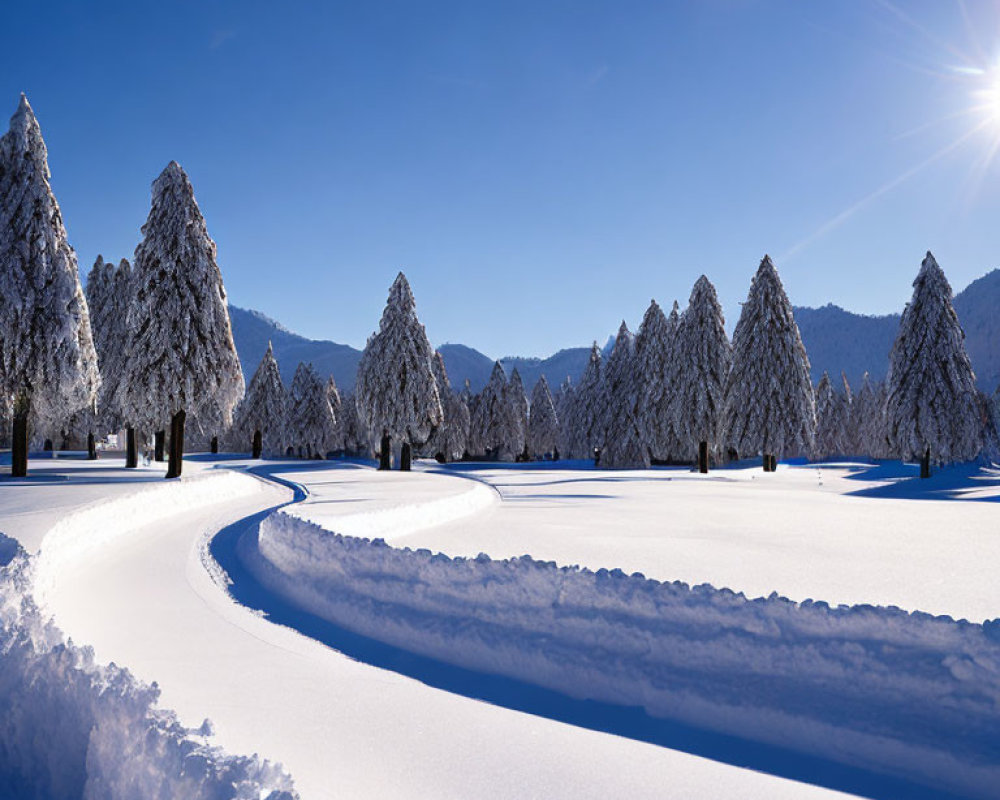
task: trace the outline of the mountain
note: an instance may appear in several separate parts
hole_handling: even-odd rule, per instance
[[[330,341],[312,340],[294,333],[262,313],[230,305],[229,309],[235,345],[248,383],[266,351],[269,340],[272,344],[282,378],[289,385],[299,362],[311,362],[319,374],[325,378],[332,374],[340,391],[353,391],[357,366],[362,352],[352,347]]]
[[[867,370],[876,381],[885,379],[889,354],[897,332],[900,314],[866,317],[829,304],[820,308],[797,307],[793,310],[810,360],[813,380],[817,382],[825,370],[835,379],[844,370],[853,389],[860,387],[862,375]],[[311,340],[294,333],[262,313],[229,306],[234,337],[248,382],[271,340],[283,379],[289,384],[299,361],[311,361],[321,376],[333,375],[341,391],[352,391],[361,352],[349,346],[328,341]],[[974,281],[954,298],[954,306],[966,334],[966,344],[981,390],[991,394],[1000,382],[1000,270],[995,270]],[[568,374],[576,385],[587,364],[590,347],[564,349],[545,359],[506,357],[500,360],[508,376],[516,365],[528,393],[543,373],[554,393]],[[458,392],[468,377],[472,391],[479,392],[488,380],[494,362],[479,351],[461,344],[443,344],[440,348],[452,386]]]

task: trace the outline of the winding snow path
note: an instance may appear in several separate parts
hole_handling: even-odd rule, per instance
[[[294,631],[274,624],[234,602],[211,574],[205,552],[208,540],[222,528],[251,524],[254,516],[290,500],[289,489],[245,475],[199,476],[176,487],[176,506],[167,517],[151,512],[149,522],[110,512],[99,530],[76,530],[66,524],[48,544],[42,597],[58,623],[73,639],[93,645],[98,659],[127,664],[140,678],[160,683],[163,704],[177,710],[184,723],[197,724],[206,716],[214,721],[217,743],[235,752],[259,752],[286,765],[304,798],[360,797],[365,798],[692,797],[793,798],[840,796],[828,791],[631,740],[568,725],[457,696],[353,660]],[[375,524],[379,509],[424,527],[486,502],[481,494],[469,498],[469,482],[443,476],[408,476],[407,485],[415,494],[401,500],[399,478],[356,467],[347,473],[329,465],[306,472],[290,464],[284,477],[311,487],[313,494],[296,512],[306,516],[338,507],[359,526]],[[185,494],[196,481],[215,481],[221,490],[217,500],[185,511]],[[82,499],[77,495],[60,504],[65,511]]]

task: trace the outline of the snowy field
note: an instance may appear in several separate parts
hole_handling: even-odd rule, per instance
[[[630,733],[628,720],[594,731],[595,716],[574,719],[584,705],[562,707],[556,696],[527,691],[522,711],[508,707],[520,684],[484,687],[468,675],[332,633],[279,598],[249,595],[240,599],[267,609],[270,619],[230,598],[209,548],[233,574],[236,594],[246,580],[237,551],[252,544],[269,511],[298,497],[288,515],[352,537],[384,537],[395,547],[424,547],[454,555],[504,558],[529,553],[537,559],[643,573],[646,577],[726,586],[756,597],[772,593],[839,603],[880,603],[982,621],[996,617],[1000,602],[988,569],[1000,553],[991,533],[998,487],[993,473],[946,472],[921,484],[900,477],[909,467],[786,467],[766,476],[757,468],[721,470],[704,477],[679,469],[608,473],[595,470],[423,465],[414,474],[382,473],[352,464],[270,463],[254,470],[286,485],[238,473],[244,461],[191,461],[191,476],[178,484],[142,483],[159,475],[120,471],[73,461],[45,463],[45,478],[4,485],[0,528],[40,551],[36,591],[59,625],[77,641],[93,645],[97,661],[116,661],[162,689],[161,703],[193,729],[212,718],[216,743],[235,753],[257,753],[284,764],[304,797],[808,797],[834,794],[827,790],[698,756],[704,755],[796,778],[815,776],[827,785],[887,797],[932,797],[936,792],[831,769],[829,763],[782,759],[775,751],[731,744],[677,726],[661,737]]]

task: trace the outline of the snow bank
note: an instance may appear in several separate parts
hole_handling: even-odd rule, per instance
[[[0,795],[11,800],[72,797],[99,800],[146,798],[192,798],[196,800],[292,800],[296,796],[289,776],[280,767],[257,757],[231,756],[208,743],[212,725],[207,721],[197,730],[183,727],[173,712],[156,707],[160,689],[137,681],[125,668],[95,664],[92,650],[69,642],[38,605],[33,594],[58,579],[59,570],[71,567],[72,558],[182,506],[192,508],[259,490],[259,481],[228,472],[157,486],[125,497],[98,503],[62,519],[44,540],[41,554],[31,558],[8,537],[0,535]]]
[[[303,608],[342,627],[407,650],[470,669],[512,677],[580,698],[644,708],[648,714],[808,753],[972,796],[994,796],[1000,781],[1000,620],[980,625],[885,607],[859,606],[832,608],[820,602],[795,603],[777,596],[752,599],[725,589],[648,580],[639,574],[558,566],[526,557],[495,562],[483,554],[471,560],[388,546],[384,541],[344,536],[279,511],[262,521],[256,542],[245,536],[240,557],[263,584]]]

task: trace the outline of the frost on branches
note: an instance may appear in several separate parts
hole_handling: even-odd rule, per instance
[[[356,398],[351,394],[343,398],[341,408],[342,417],[338,421],[338,426],[342,437],[345,454],[356,457],[367,458],[371,456],[371,450],[368,432],[358,416]]]
[[[516,448],[523,433],[519,431],[519,424],[514,408],[506,377],[501,364],[496,361],[490,379],[478,397],[470,428],[471,432],[470,437],[477,445],[476,455],[503,461],[514,461],[521,453]]]
[[[650,465],[648,449],[642,437],[638,422],[639,398],[640,389],[634,368],[635,351],[633,337],[624,320],[620,326],[612,352],[607,362],[603,384],[604,398],[602,403],[605,415],[602,427],[604,444],[600,458],[600,466],[608,468],[644,468]]]
[[[528,432],[528,450],[531,457],[538,460],[557,457],[557,441],[559,433],[558,417],[546,377],[542,374],[532,390]]]
[[[416,315],[414,299],[406,277],[400,272],[391,287],[378,332],[370,337],[359,363],[356,390],[359,415],[367,426],[373,441],[378,442],[383,434],[389,435],[396,446],[406,442],[416,446],[424,443],[442,419],[443,413],[432,366],[433,350]]]
[[[453,461],[460,460],[466,452],[470,425],[470,414],[466,403],[452,390],[441,352],[435,351],[432,363],[434,375],[442,405],[443,419],[421,450],[424,455],[444,461]]]
[[[886,417],[888,438],[895,455],[904,459],[922,458],[929,450],[931,462],[941,464],[968,461],[976,457],[982,443],[982,429],[973,370],[964,346],[964,334],[952,304],[952,289],[932,254],[928,252],[913,284],[914,292],[902,315],[898,334],[891,352],[887,381]]]
[[[128,349],[121,405],[126,421],[146,431],[162,430],[173,415],[182,410],[207,425],[219,425],[221,434],[231,424],[233,410],[244,394],[244,379],[234,344],[221,273],[216,262],[216,245],[210,237],[187,176],[179,165],[172,160],[153,184],[151,210],[142,231],[144,238],[136,249],[133,268],[134,298],[128,314]]]
[[[851,429],[855,454],[878,459],[887,457],[883,408],[883,403],[871,381],[869,374],[865,371],[860,391],[852,398],[851,419]]]
[[[710,455],[718,462],[724,455],[722,432],[722,418],[725,401],[726,384],[732,360],[732,348],[725,330],[724,316],[712,283],[703,274],[694,284],[688,306],[680,320],[676,334],[676,362],[678,366],[673,393],[674,407],[671,415],[675,421],[681,457],[695,458],[701,441],[707,441]]]
[[[512,432],[512,437],[509,445],[516,458],[522,457],[526,449],[527,443],[529,406],[522,379],[516,367],[514,367],[512,373],[505,390],[508,412],[511,416]]]
[[[675,406],[672,401],[675,388],[674,384],[678,365],[674,354],[679,323],[678,307],[675,301],[669,320],[655,301],[651,301],[642,321],[636,340],[636,372],[641,382],[641,398],[639,408],[639,424],[653,460],[666,462],[678,457],[680,448],[674,416]]]
[[[127,259],[121,259],[117,268],[99,255],[87,278],[86,295],[89,308],[94,342],[101,371],[102,383],[97,403],[96,430],[104,434],[116,432],[123,428],[124,421],[117,400],[125,366],[125,347],[127,339],[126,323],[131,293],[131,267]]]
[[[846,417],[846,400],[836,393],[828,374],[824,371],[815,391],[817,425],[815,433],[813,459],[825,459],[835,455],[848,455]]]
[[[332,373],[328,379],[326,386],[326,396],[335,420],[335,433],[332,448],[335,451],[345,451],[342,420],[343,418],[343,411],[340,393]]]
[[[572,427],[575,408],[575,389],[569,376],[567,376],[562,383],[554,399],[558,428],[557,446],[561,457],[566,458],[573,458],[577,457],[574,453],[574,439],[575,433]]]
[[[18,398],[17,413],[27,414],[34,426],[57,430],[66,425],[72,414],[95,405],[100,381],[87,304],[79,280],[76,256],[68,242],[59,207],[50,187],[46,148],[38,123],[23,93],[17,110],[10,121],[9,131],[0,138],[0,395]]]
[[[311,364],[299,363],[291,384],[289,424],[287,431],[287,441],[299,458],[321,459],[336,446],[337,430],[336,420],[329,402],[326,387],[315,371]]]
[[[261,435],[262,454],[269,457],[281,457],[285,454],[287,431],[287,419],[289,411],[289,397],[280,376],[278,364],[274,356],[270,341],[267,350],[249,384],[244,399],[237,408],[231,434],[234,447],[240,453],[252,447],[255,432],[259,431]]]
[[[807,356],[787,297],[771,259],[765,255],[752,282],[733,336],[733,362],[728,383],[725,415],[726,443],[742,457],[761,453],[775,456],[808,454],[812,449],[816,418],[814,397]]]
[[[594,342],[591,349],[588,362],[579,384],[569,396],[567,412],[563,418],[565,445],[565,453],[569,458],[580,459],[593,457],[595,449],[603,445],[603,424],[605,420],[603,390],[602,360],[599,346]]]

